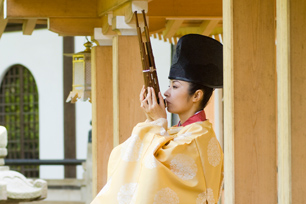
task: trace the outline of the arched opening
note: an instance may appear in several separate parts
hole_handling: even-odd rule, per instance
[[[0,125],[6,126],[8,133],[8,146],[7,144],[8,154],[6,158],[11,159],[39,159],[39,99],[38,92],[35,80],[30,71],[25,67],[21,65],[14,65],[8,69],[1,83],[0,90]],[[26,165],[24,166],[10,166],[10,168],[23,174],[27,177],[35,178],[39,177],[39,165]]]

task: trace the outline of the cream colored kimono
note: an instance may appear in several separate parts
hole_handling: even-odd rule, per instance
[[[201,122],[196,122],[184,127],[173,127],[166,131],[167,127],[167,119],[160,119],[152,122],[146,122],[137,124],[134,128],[131,136],[123,143],[115,148],[112,152],[109,160],[108,173],[108,182],[94,199],[91,204],[194,204],[214,204],[218,202],[221,191],[223,179],[223,152],[217,140],[211,124],[208,120]]]

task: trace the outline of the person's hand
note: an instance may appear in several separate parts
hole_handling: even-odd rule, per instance
[[[145,97],[145,88],[143,87],[140,94],[141,107],[144,111],[149,121],[153,121],[158,119],[161,118],[167,118],[164,101],[162,96],[160,92],[159,91],[158,97],[159,95],[159,105],[157,102],[156,96],[153,88],[152,87],[148,87],[147,91],[147,95]]]
[[[146,96],[145,92],[146,92],[145,86],[143,84],[143,86],[140,93],[140,103],[142,108],[142,102],[145,100]],[[153,119],[149,117],[147,113],[144,111],[145,115],[146,115],[147,121],[151,122],[152,120],[153,122]]]

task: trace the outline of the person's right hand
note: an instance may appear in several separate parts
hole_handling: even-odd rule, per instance
[[[156,120],[160,118],[167,118],[164,101],[162,96],[160,92],[158,94],[159,99],[160,103],[157,102],[157,99],[153,88],[152,87],[148,87],[147,95],[145,97],[145,89],[144,86],[141,92],[141,98],[140,96],[141,102],[141,107],[144,111],[147,117],[147,119],[152,121]]]

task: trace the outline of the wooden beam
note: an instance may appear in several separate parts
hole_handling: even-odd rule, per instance
[[[23,24],[25,20],[26,19],[8,19],[8,23],[11,24],[9,23],[18,24]],[[48,23],[48,19],[36,19],[36,25],[46,25],[46,27]]]
[[[187,0],[189,1],[183,0],[153,0],[149,1],[148,8],[148,16],[151,17],[177,18],[179,17],[188,18],[204,18],[202,17],[211,18],[215,18],[222,19],[222,0],[213,0],[215,1],[207,0]]]
[[[23,34],[26,35],[32,35],[32,33],[34,30],[36,25],[37,19],[28,19],[24,20],[23,26],[22,31],[23,29]]]
[[[98,18],[51,18],[50,17],[48,26],[49,30],[59,34],[59,35],[66,36],[93,36],[95,27],[101,27],[102,25],[102,19]]]
[[[22,31],[23,24],[17,23],[19,24],[12,23],[11,24],[9,19],[8,22],[4,32],[9,32]],[[36,24],[35,29],[47,29],[47,25],[40,24]]]
[[[163,32],[164,39],[165,38],[169,38],[173,37],[182,24],[184,20],[169,20],[166,24],[166,28]]]
[[[112,83],[112,46],[97,46],[92,48],[92,117],[92,129],[93,173],[93,196],[94,198],[97,194],[106,183],[107,181],[107,171],[108,159],[113,148],[113,101],[112,96],[113,92]]]
[[[3,8],[4,1],[2,0],[0,2],[0,39],[1,37],[4,32],[8,22],[8,19],[4,19],[4,15]]]
[[[102,31],[103,35],[116,35],[117,33],[113,30],[112,29],[112,25],[110,24],[111,22],[109,20],[109,15],[105,15],[101,17],[102,23]]]
[[[122,6],[124,6],[124,4],[130,2],[130,0],[97,0],[97,12],[99,16],[102,16],[117,9]]]
[[[54,0],[50,1],[32,0],[7,0],[7,18],[34,18],[65,17],[71,17],[69,18],[77,17],[79,18],[84,17],[97,17],[97,13],[96,0],[80,0],[76,1],[70,0]]]
[[[0,2],[0,15],[3,15],[4,8],[3,10],[4,6],[4,2],[6,1],[2,0]]]
[[[220,42],[220,38],[219,35],[214,35],[214,39]]]
[[[306,3],[304,0],[297,0],[295,1],[287,1],[290,3],[289,12],[285,15],[290,15],[290,50],[288,50],[290,57],[290,76],[291,82],[290,93],[291,99],[289,99],[291,103],[291,158],[291,171],[292,175],[291,179],[292,187],[292,203],[306,203],[306,179],[303,175],[306,170],[306,165],[305,161],[306,155],[306,132],[304,126],[306,123],[306,97],[305,93],[306,81],[306,43],[306,17],[305,13]]]
[[[150,33],[155,33],[160,32],[164,30],[166,25],[166,19],[164,18],[150,18],[149,16],[148,24]]]
[[[276,140],[276,82],[275,23],[275,1],[257,0],[252,1],[238,0],[224,1],[224,16],[223,20],[224,32],[224,102],[224,110],[225,174],[225,204],[256,203],[277,203]]]
[[[0,15],[0,39],[1,37],[4,32],[7,25],[8,19],[4,19],[3,17],[3,13],[1,14]]]
[[[135,17],[134,12],[137,11],[137,13],[141,14],[143,9],[146,13],[148,10],[148,1],[146,0],[133,0],[135,1],[130,1],[127,5],[124,11],[124,14],[126,23],[136,23],[135,21]],[[142,18],[138,18],[139,20]],[[133,21],[133,22],[130,21],[134,20]]]
[[[219,20],[204,20],[199,29],[199,33],[203,35],[210,36],[213,31],[219,22]]]

